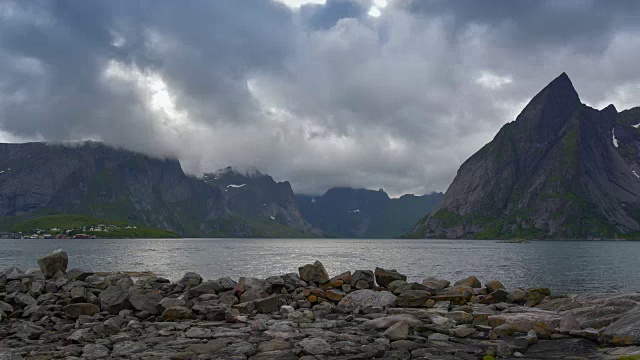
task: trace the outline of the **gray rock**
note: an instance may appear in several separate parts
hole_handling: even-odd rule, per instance
[[[33,340],[37,339],[45,332],[44,328],[35,324],[31,322],[25,322],[27,321],[17,324],[16,336],[23,340]]]
[[[444,334],[438,333],[434,333],[428,336],[429,341],[430,340],[435,341],[447,341],[449,340],[449,336]]]
[[[640,307],[638,307],[611,324],[605,328],[600,337],[600,341],[605,344],[617,346],[630,345],[640,345]]]
[[[160,295],[152,293],[145,292],[141,290],[133,290],[130,292],[130,296],[129,300],[134,309],[140,311],[145,311],[152,315],[156,315],[160,313],[160,311],[158,308],[158,304],[164,299]]]
[[[406,281],[407,278],[406,275],[401,274],[394,269],[390,270],[386,270],[378,267],[376,267],[374,272],[375,276],[375,280],[379,286],[386,287],[392,282],[397,280],[401,280]]]
[[[272,340],[260,343],[257,348],[258,352],[267,352],[279,350],[286,350],[291,348],[291,344],[287,341],[279,339],[272,339]]]
[[[129,309],[133,309],[130,300],[130,294],[129,290],[123,289],[117,286],[110,286],[102,291],[99,296],[101,306],[102,310],[107,311],[112,314],[118,314],[122,310]]]
[[[224,277],[224,278],[217,279],[216,282],[220,284],[222,291],[228,291],[234,289],[234,288],[237,284],[237,282],[228,277]]]
[[[8,350],[0,350],[0,360],[23,360],[23,358],[21,355],[17,354],[12,351]]]
[[[14,298],[15,303],[24,307],[37,305],[37,301],[30,295],[29,294],[19,293]]]
[[[499,281],[494,279],[492,280],[490,280],[484,284],[487,289],[488,293],[492,293],[498,290],[502,289],[504,290],[505,288],[503,284]]]
[[[59,270],[63,273],[66,272],[68,264],[68,258],[67,253],[62,250],[63,249],[58,249],[48,255],[38,259],[38,263],[42,272],[46,278],[52,278]]]
[[[206,281],[200,284],[189,289],[189,297],[196,298],[202,295],[207,294],[214,294],[222,292],[222,287],[219,283]]]
[[[351,279],[351,285],[357,288],[357,284],[359,281],[363,281],[367,283],[369,289],[371,289],[375,288],[375,279],[374,274],[372,271],[368,270],[357,270],[352,274]]]
[[[406,321],[399,321],[387,329],[383,334],[386,337],[392,341],[400,340],[404,340],[408,338],[409,330],[409,323]]]
[[[375,291],[366,289],[364,290],[358,290],[351,293],[346,296],[339,302],[338,306],[351,311],[357,307],[363,308],[372,307],[384,307],[393,305],[398,297],[387,291]]]
[[[100,308],[97,305],[89,303],[74,303],[69,305],[65,306],[63,310],[66,317],[72,319],[76,319],[83,315],[87,316],[91,316],[100,312]]]
[[[398,307],[420,307],[424,305],[431,297],[431,293],[427,291],[421,290],[409,290],[402,293],[397,297],[395,305]]]
[[[331,353],[332,351],[331,345],[325,340],[320,338],[307,338],[299,342],[299,345],[302,346],[304,352],[311,355],[322,355]]]
[[[174,306],[176,307],[171,307],[165,310],[162,314],[162,318],[166,321],[171,321],[180,320],[191,319],[192,315],[191,310],[185,307],[181,306]]]
[[[275,295],[266,298],[255,300],[255,306],[258,312],[265,314],[273,313],[279,311],[280,307],[280,302],[279,297]]]
[[[158,303],[158,307],[160,311],[163,311],[169,308],[176,306],[185,306],[186,304],[185,300],[178,298],[164,298]]]
[[[466,278],[455,282],[453,286],[467,286],[473,288],[481,288],[481,283],[476,276],[470,276]]]
[[[145,344],[141,342],[126,341],[115,344],[113,347],[112,356],[116,357],[120,356],[121,357],[131,357],[131,355],[142,352],[147,348]]]
[[[2,301],[0,301],[0,311],[2,311],[8,314],[12,313],[14,311],[13,307],[9,304]]]
[[[317,284],[321,284],[325,283],[329,281],[329,277],[323,265],[320,261],[317,261],[313,264],[308,264],[304,266],[299,268],[299,275],[301,279],[307,282],[312,282]]]
[[[202,277],[198,274],[194,272],[187,272],[177,283],[186,288],[184,289],[194,287],[202,283]]]
[[[98,359],[103,359],[109,357],[109,350],[106,346],[99,344],[88,344],[83,347],[82,352],[82,356],[87,359],[93,360]]]
[[[407,323],[411,327],[421,326],[423,322],[411,315],[405,314],[398,314],[396,315],[392,315],[366,321],[361,325],[365,328],[380,330],[389,328],[399,322],[403,322]]]

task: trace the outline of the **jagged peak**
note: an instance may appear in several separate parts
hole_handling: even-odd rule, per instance
[[[610,104],[603,109],[599,111],[603,113],[606,115],[614,115],[618,114],[618,112],[616,108],[613,104]]]
[[[566,73],[567,72],[563,72],[557,77],[548,84],[540,93],[549,92],[554,95],[558,95],[565,94],[563,95],[574,97],[579,103],[579,96],[573,85],[572,81]]]

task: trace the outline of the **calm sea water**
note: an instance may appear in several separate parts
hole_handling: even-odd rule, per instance
[[[454,281],[475,274],[480,280],[499,279],[509,288],[539,286],[549,287],[556,293],[640,291],[640,242],[548,241],[531,242],[526,244],[508,244],[491,241],[421,240],[302,239],[255,239],[105,240],[12,240],[0,239],[0,270],[13,265],[25,269],[37,267],[37,258],[59,248],[68,251],[70,266],[98,271],[151,271],[174,280],[180,278],[186,271],[195,271],[207,279],[229,276],[236,279],[240,276],[264,277],[297,271],[298,266],[318,260],[322,261],[330,275],[348,270],[365,269],[373,270],[376,266],[394,268],[408,276],[410,280],[419,281],[429,275]]]

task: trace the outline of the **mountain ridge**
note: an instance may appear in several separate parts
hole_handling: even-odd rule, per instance
[[[614,106],[609,106],[599,111],[581,103],[579,97],[567,75],[563,73],[535,96],[513,122],[505,124],[491,141],[463,163],[445,194],[439,207],[419,221],[406,237],[449,238],[549,238],[586,239],[632,237],[640,230],[640,179],[633,172],[640,174],[638,155],[640,132],[630,123],[640,123],[640,113],[618,113]]]

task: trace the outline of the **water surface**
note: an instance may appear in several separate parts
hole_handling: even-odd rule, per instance
[[[640,291],[640,242],[586,241],[538,241],[525,244],[509,244],[475,240],[389,240],[337,239],[150,239],[124,240],[105,239],[91,240],[14,240],[0,239],[0,270],[13,265],[25,269],[37,267],[37,258],[59,248],[69,252],[70,266],[98,271],[152,271],[173,280],[180,278],[186,271],[195,271],[208,279],[229,276],[236,279],[240,276],[264,277],[297,271],[298,266],[318,260],[322,261],[330,275],[348,270],[365,269],[373,270],[376,266],[394,268],[408,276],[410,280],[419,281],[429,275],[450,280],[456,280],[474,274],[483,282],[493,278],[501,280],[508,288],[540,286],[550,287],[555,293],[569,293],[629,291]]]

